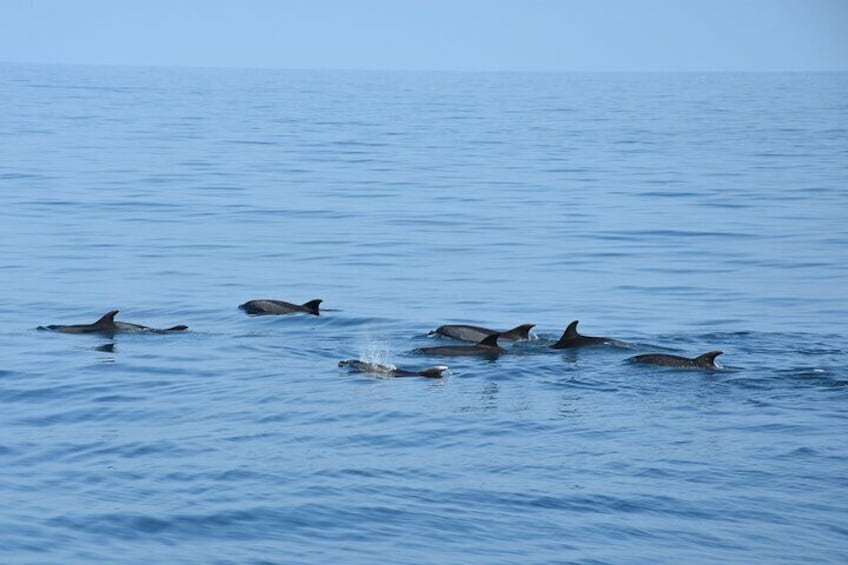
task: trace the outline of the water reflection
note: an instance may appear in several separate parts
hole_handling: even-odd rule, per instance
[[[103,363],[115,363],[116,359],[115,355],[117,352],[117,344],[114,342],[109,342],[96,347],[92,348],[92,350],[100,353],[105,353],[98,359]]]
[[[489,410],[496,409],[498,405],[498,397],[500,392],[500,388],[498,384],[494,382],[487,382],[484,386],[481,392],[480,401],[480,406],[485,410]]]

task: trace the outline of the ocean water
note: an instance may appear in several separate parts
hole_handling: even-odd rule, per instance
[[[647,563],[845,563],[848,555],[848,74],[518,74],[169,69],[0,64],[0,289],[0,560],[4,563]],[[444,342],[426,334],[443,323],[472,323],[501,329],[535,322],[535,337],[496,359],[424,357],[413,349]],[[113,308],[119,319],[156,327],[188,324],[186,334],[69,335],[36,330],[40,325],[91,322]],[[692,356],[714,349],[724,350],[719,371],[686,371],[629,364],[631,354],[660,351]],[[352,357],[413,368],[447,364],[445,379],[390,379],[346,372],[336,362]],[[323,315],[246,317],[237,304],[263,296],[297,302],[322,297]],[[575,318],[585,334],[614,336],[631,346],[554,350],[548,347]]]

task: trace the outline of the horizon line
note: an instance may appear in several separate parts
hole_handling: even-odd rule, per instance
[[[519,74],[695,74],[807,74],[848,73],[848,67],[841,69],[720,69],[713,68],[695,69],[542,69],[451,68],[349,67],[309,67],[258,65],[185,64],[124,62],[120,63],[111,62],[23,61],[0,60],[0,64],[7,65],[102,67],[172,69],[221,70],[254,70],[304,72],[366,72],[430,73]]]

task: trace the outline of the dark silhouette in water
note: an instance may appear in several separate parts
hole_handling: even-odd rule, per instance
[[[108,312],[96,321],[90,324],[58,325],[39,326],[38,329],[55,331],[63,333],[101,333],[112,334],[120,332],[151,333],[168,333],[179,332],[187,330],[189,326],[183,325],[178,325],[164,329],[157,329],[137,324],[119,321],[115,321],[114,318],[119,311],[113,310]]]
[[[409,370],[373,363],[368,363],[363,361],[350,359],[352,360],[347,360],[339,361],[338,367],[350,367],[351,371],[375,373],[382,374],[394,377],[411,377],[442,378],[442,373],[449,368],[445,366],[439,366],[418,370]]]
[[[504,332],[500,332],[479,326],[467,325],[444,325],[430,332],[430,335],[439,335],[469,342],[478,343],[486,337],[493,334],[499,334],[499,339],[506,341],[516,341],[529,339],[529,332],[536,324],[523,324]]]
[[[690,358],[674,355],[656,353],[639,355],[629,358],[630,361],[678,368],[705,368],[714,369],[718,368],[715,362],[716,357],[724,352],[716,350],[708,352],[695,358]]]
[[[239,308],[251,315],[279,315],[297,313],[304,313],[319,316],[319,306],[322,301],[321,299],[314,299],[300,305],[278,300],[268,299],[254,299],[239,305]]]
[[[626,343],[607,337],[597,337],[582,335],[577,330],[578,320],[574,320],[568,325],[561,337],[556,343],[550,346],[552,349],[560,349],[573,348],[594,345],[613,345],[627,347]]]
[[[417,353],[433,355],[456,356],[468,356],[477,355],[496,356],[507,351],[497,345],[499,334],[493,334],[486,337],[478,343],[474,345],[462,346],[438,346],[418,348],[414,350]]]

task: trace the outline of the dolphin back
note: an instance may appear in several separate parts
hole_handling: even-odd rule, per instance
[[[715,358],[723,353],[720,351],[711,351],[694,358],[689,358],[676,355],[656,353],[638,355],[629,358],[630,361],[677,368],[718,368],[715,362]]]
[[[301,305],[291,303],[284,301],[272,299],[254,299],[239,305],[239,308],[251,315],[276,315],[296,313],[306,313],[314,315],[319,315],[319,306],[322,301],[321,299],[313,299]]]
[[[391,366],[369,363],[355,359],[342,360],[338,362],[338,367],[348,367],[354,372],[364,372],[388,375],[395,377],[413,377],[442,378],[442,374],[449,367],[441,365],[419,370],[410,370],[398,368]]]
[[[437,366],[417,371],[418,376],[429,378],[442,378],[444,373],[449,367],[442,365]]]
[[[39,326],[39,329],[43,329],[65,333],[83,333],[112,332],[120,330],[114,319],[119,310],[113,310],[106,313],[93,323],[89,324],[61,325],[57,325]]]

